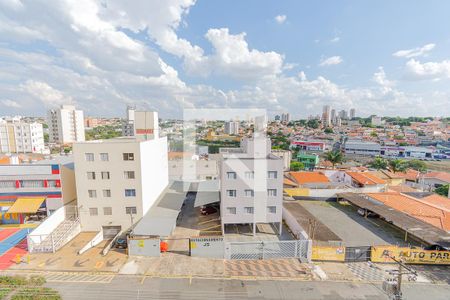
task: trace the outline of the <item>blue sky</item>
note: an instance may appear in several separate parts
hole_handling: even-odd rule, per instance
[[[442,116],[450,114],[450,1],[257,1],[179,0],[157,1],[136,0],[130,4],[117,0],[60,0],[0,0],[0,101],[2,114],[44,115],[47,109],[65,103],[72,103],[85,110],[87,115],[121,116],[127,104],[160,111],[161,117],[181,117],[183,108],[266,108],[271,115],[287,111],[297,118],[320,113],[322,105],[329,104],[338,110],[355,108],[359,117],[374,114],[395,116],[424,115]]]

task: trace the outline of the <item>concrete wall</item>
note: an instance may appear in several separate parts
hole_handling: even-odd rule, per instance
[[[71,202],[77,198],[76,189],[75,178],[75,174],[74,170],[64,166],[60,166],[61,187],[62,191],[63,203],[65,205]]]
[[[287,209],[283,208],[283,219],[288,227],[297,239],[307,240],[310,238],[309,237],[306,232],[297,221],[296,219]]]
[[[160,239],[158,238],[148,238],[138,239],[132,238],[134,239],[128,239],[128,254],[131,256],[140,256],[159,257],[160,255]]]
[[[167,140],[166,136],[161,138],[140,143],[141,163],[139,167],[141,175],[142,203],[142,213],[144,216],[158,198],[163,190],[166,188],[169,183],[168,166],[168,153]]]
[[[217,258],[224,259],[224,242],[223,237],[200,237],[196,238],[190,238],[191,252],[191,256],[196,257],[200,257]]]

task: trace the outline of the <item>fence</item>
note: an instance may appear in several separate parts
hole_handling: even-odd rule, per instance
[[[441,265],[450,265],[450,251],[439,251],[393,246],[389,245],[385,246],[370,246],[350,247],[328,246],[322,246],[314,245],[312,248],[312,260],[317,261],[357,262],[365,261],[369,261],[381,263],[391,263],[393,262],[392,258],[400,259],[407,264],[418,264]]]
[[[265,241],[243,242],[229,242],[225,243],[225,259],[250,260],[274,259],[281,258],[297,258],[303,261],[310,261],[311,240],[295,240],[293,241]]]

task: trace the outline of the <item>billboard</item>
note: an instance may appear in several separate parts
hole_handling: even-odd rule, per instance
[[[398,260],[402,260],[404,263],[411,264],[429,264],[446,265],[450,265],[450,251],[437,251],[433,250],[413,249],[405,247],[387,246],[377,246],[373,247],[372,246],[371,259],[372,262],[383,262],[388,263],[393,262],[390,256]]]

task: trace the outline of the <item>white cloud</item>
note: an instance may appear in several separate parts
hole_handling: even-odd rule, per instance
[[[285,22],[287,18],[287,16],[285,15],[278,15],[274,18],[277,23],[281,24]]]
[[[433,80],[450,79],[450,60],[446,60],[439,62],[430,62],[422,63],[414,59],[410,59],[406,64],[406,77],[409,79],[421,80],[424,79],[435,79]]]
[[[39,81],[29,80],[21,87],[32,96],[39,99],[48,107],[53,107],[61,105],[67,103],[71,103],[72,101],[71,97],[64,96],[62,92],[52,87],[46,83]]]
[[[290,110],[295,115],[317,114],[317,108],[326,103],[339,107],[355,107],[361,115],[394,113],[414,114],[417,106],[423,104],[423,96],[404,93],[397,90],[380,70],[374,74],[374,81],[379,84],[370,88],[350,88],[341,86],[324,77],[308,78],[304,72],[289,76],[286,71],[294,65],[285,62],[284,56],[277,52],[252,48],[246,39],[245,33],[233,34],[226,28],[208,30],[204,38],[212,44],[210,53],[177,35],[177,30],[184,21],[184,17],[195,4],[195,0],[178,0],[158,1],[136,0],[131,4],[117,0],[106,0],[102,2],[83,0],[75,2],[64,0],[21,0],[19,5],[1,10],[0,19],[0,95],[14,102],[2,102],[5,113],[19,107],[24,114],[44,115],[47,107],[72,101],[89,115],[122,115],[125,104],[133,104],[148,109],[159,110],[161,117],[180,117],[182,107],[227,108],[265,107],[270,111]],[[236,88],[220,89],[204,84],[189,84],[180,79],[178,69],[164,61],[159,54],[162,50],[179,58],[184,66],[183,76],[196,75],[213,75],[236,79]],[[431,112],[438,113],[448,108],[448,94],[430,95],[434,105],[424,105],[423,113]],[[47,53],[27,46],[36,42],[49,48]],[[343,62],[341,57],[327,59],[331,64]]]
[[[330,57],[322,59],[320,63],[319,62],[319,66],[326,66],[335,65],[339,64],[343,62],[343,59],[339,56],[334,56]]]
[[[383,67],[379,66],[378,71],[374,73],[373,77],[373,81],[375,82],[383,88],[385,93],[386,92],[391,91],[393,86],[395,85],[395,82],[388,79],[387,78],[386,74]]]
[[[2,104],[3,105],[7,107],[14,108],[21,108],[22,106],[17,102],[9,99],[5,99],[0,101]]]
[[[329,41],[332,43],[336,43],[340,41],[340,37],[337,36],[335,37]]]
[[[396,57],[401,57],[410,58],[415,57],[424,56],[429,52],[434,49],[436,45],[432,43],[423,46],[405,50],[400,50],[392,54]]]

